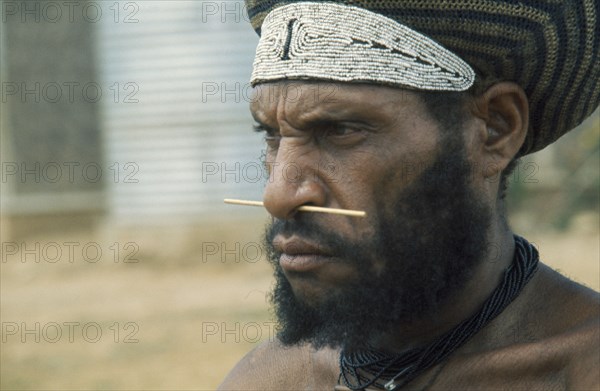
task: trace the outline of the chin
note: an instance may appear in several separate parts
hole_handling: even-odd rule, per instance
[[[291,288],[292,293],[296,300],[308,306],[313,307],[319,306],[322,303],[329,297],[336,292],[339,292],[341,287],[337,281],[324,280],[313,274],[308,274],[304,273],[300,274],[296,273],[288,273],[284,272],[285,277]]]

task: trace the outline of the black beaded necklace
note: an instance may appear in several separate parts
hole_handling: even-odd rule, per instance
[[[537,270],[539,255],[535,247],[522,237],[514,235],[515,245],[515,252],[513,263],[506,269],[502,283],[493,292],[483,305],[479,311],[427,346],[412,349],[401,354],[391,354],[370,350],[349,353],[344,350],[340,353],[340,367],[341,371],[338,382],[355,391],[362,390],[370,386],[375,386],[390,391],[405,385],[421,374],[427,369],[437,364],[447,357],[474,335],[499,314],[515,299]]]

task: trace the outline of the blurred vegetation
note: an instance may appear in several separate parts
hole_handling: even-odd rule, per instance
[[[509,188],[507,198],[509,215],[525,215],[531,220],[530,224],[547,229],[563,231],[569,227],[575,217],[583,213],[592,213],[598,218],[600,207],[600,110],[597,111],[581,125],[544,150],[530,156],[523,157],[509,180]]]

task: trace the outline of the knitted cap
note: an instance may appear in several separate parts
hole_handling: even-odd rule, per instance
[[[429,38],[460,58],[473,69],[480,79],[513,81],[521,86],[527,94],[530,107],[530,130],[518,156],[535,152],[550,144],[567,132],[577,126],[597,108],[600,101],[600,22],[600,3],[596,0],[530,0],[518,1],[466,0],[340,0],[326,3],[350,5],[371,11],[391,19]],[[305,2],[285,0],[246,0],[248,13],[253,27],[260,36],[264,20],[270,12],[282,6]],[[376,76],[367,80],[378,83]],[[395,83],[400,87],[407,84]],[[303,78],[291,76],[282,78]],[[388,81],[381,84],[395,84]]]

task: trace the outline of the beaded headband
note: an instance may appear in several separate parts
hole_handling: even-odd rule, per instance
[[[358,76],[345,73],[344,68],[354,73],[359,65],[342,63],[341,59],[349,59],[361,65],[370,60],[373,71],[365,81],[377,84],[390,84],[390,68],[387,63],[397,53],[401,64],[410,62],[412,57],[419,66],[431,63],[421,61],[423,42],[420,35],[414,42],[420,50],[405,52],[406,46],[398,52],[393,40],[381,41],[374,37],[388,36],[389,23],[377,25],[379,19],[370,14],[367,18],[348,17],[348,9],[361,8],[394,21],[396,30],[405,26],[427,37],[427,43],[434,41],[465,61],[476,73],[483,89],[496,81],[513,81],[523,88],[528,97],[530,110],[530,128],[525,141],[518,155],[522,156],[539,150],[550,144],[579,124],[595,110],[600,102],[600,0],[594,0],[375,0],[327,0],[320,3],[332,10],[331,3],[345,7],[343,12],[330,12],[321,24],[310,30],[320,35],[303,35],[310,45],[318,44],[322,47],[310,46],[311,51],[318,50],[325,63],[313,68],[314,72],[327,80],[338,80]],[[308,32],[295,21],[290,27],[291,18],[286,17],[288,24],[280,27],[280,35],[266,31],[266,19],[273,11],[291,4],[314,3],[314,1],[290,0],[245,0],[249,18],[257,34],[274,34],[271,43],[281,45],[279,54],[284,55],[287,46],[291,62],[299,59],[296,55],[301,54],[305,60],[315,61],[314,57],[306,56],[306,41],[292,42],[300,39],[298,32]],[[283,78],[303,79],[310,77],[289,75],[280,56],[272,62],[266,58],[257,60],[257,74],[253,83],[277,78],[276,71]],[[446,68],[447,57],[436,53],[431,57],[426,57],[441,68],[439,75],[453,72],[455,68]],[[405,76],[415,85],[432,83],[413,67],[414,74],[406,71]],[[366,40],[349,44],[347,40],[357,34],[354,26],[350,32],[347,24],[360,27],[360,31],[371,31]],[[343,53],[340,59],[329,53],[331,41],[336,41],[335,50],[340,50],[341,45],[352,46],[352,51]],[[320,37],[321,31],[328,33],[343,31],[346,38],[335,36]],[[261,61],[269,62],[272,69],[263,69]],[[358,52],[378,59],[359,58]],[[338,75],[332,64],[342,70]],[[460,72],[457,78],[468,76]],[[285,46],[289,36],[291,45]],[[391,67],[404,68],[394,63]]]
[[[314,79],[344,82],[369,82],[410,87],[421,90],[452,91],[463,91],[471,87],[475,79],[475,71],[458,56],[424,35],[391,19],[363,8],[324,2],[299,2],[279,7],[269,13],[262,24],[261,37],[256,52],[251,84],[282,79]]]

